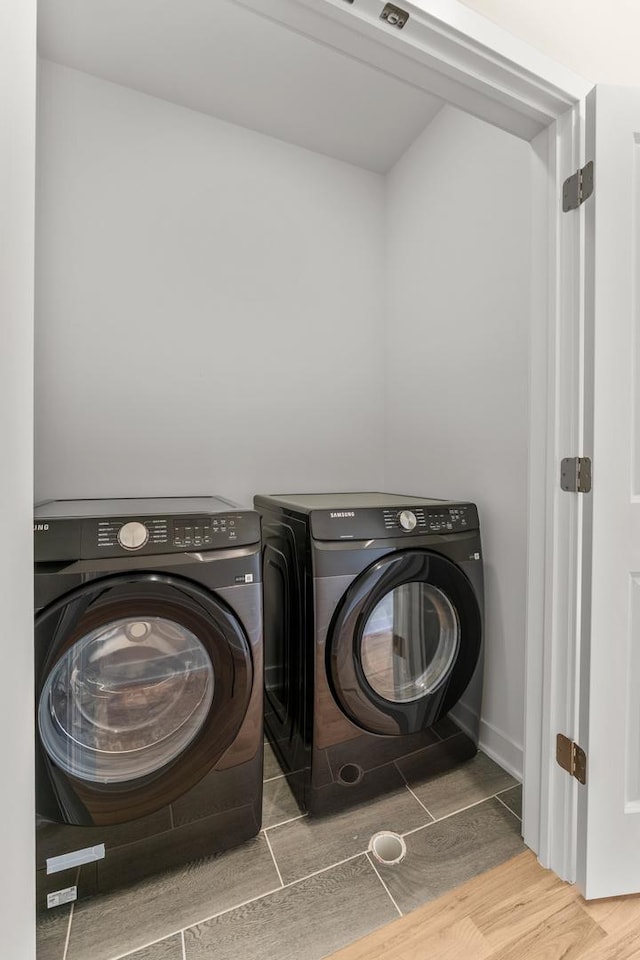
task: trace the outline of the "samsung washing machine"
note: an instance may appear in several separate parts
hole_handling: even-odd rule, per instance
[[[143,877],[216,852],[254,836],[261,827],[263,742],[263,665],[261,599],[260,522],[258,514],[221,499],[203,498],[54,501],[37,506],[35,513],[36,825],[38,907],[43,908],[130,883]]]
[[[254,505],[263,519],[263,588],[266,679],[265,721],[267,734],[302,810],[321,815],[403,785],[402,766],[410,763],[412,774],[428,778],[469,758],[477,752],[483,671],[483,566],[478,514],[474,504],[378,493],[255,496]]]

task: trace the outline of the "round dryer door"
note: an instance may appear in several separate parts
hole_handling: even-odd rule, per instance
[[[167,576],[138,575],[99,581],[73,592],[43,612],[36,621],[36,645],[40,658],[37,724],[41,757],[61,806],[64,822],[92,824],[116,823],[154,812],[190,788],[213,766],[234,739],[247,709],[253,677],[249,644],[235,615],[218,599],[190,582]]]
[[[482,624],[479,604],[471,584],[460,568],[443,556],[423,550],[392,553],[375,563],[354,580],[344,595],[333,620],[327,645],[328,671],[334,694],[343,710],[351,720],[369,732],[390,735],[406,735],[428,727],[452,708],[467,687],[480,656],[482,637]]]

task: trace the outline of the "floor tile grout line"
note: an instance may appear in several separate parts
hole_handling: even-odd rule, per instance
[[[371,866],[398,913],[401,918],[403,914],[391,893],[379,872],[371,857],[367,851],[366,855],[367,859]]]
[[[410,793],[425,811],[431,819],[432,823],[436,819],[430,811],[426,806],[414,792],[407,782],[406,787]]]
[[[508,792],[517,788],[518,787],[523,788],[523,784],[521,782],[517,782],[509,787],[504,788],[496,792],[494,796],[498,797],[500,794]]]
[[[178,934],[183,935],[191,927],[206,923],[213,919],[248,905],[267,896],[281,891],[283,887],[275,887],[257,895],[254,897],[213,914],[202,918],[193,922],[186,927],[177,928],[167,932],[162,936],[138,945],[132,949],[108,959],[111,960],[124,960],[135,955],[138,952],[156,944],[165,941]]]
[[[203,924],[262,899],[292,887],[304,881],[364,855],[366,856],[366,851],[359,852],[343,860],[328,866],[278,887],[271,888],[253,897],[195,921],[187,927],[179,928],[169,931],[162,936],[137,946],[132,950],[114,956],[109,960],[124,960],[137,952],[185,931],[191,927]]]
[[[393,761],[393,764],[404,782],[405,787],[414,798],[425,811],[432,819],[432,821],[435,819],[424,803],[419,799],[410,786],[408,780],[396,761]]]
[[[70,942],[71,927],[74,914],[75,901],[71,905],[63,953],[62,960],[67,960],[69,942]],[[76,890],[79,885],[81,867],[79,866],[76,873],[75,880]]]
[[[277,775],[267,778],[263,778],[263,784],[269,783],[279,779],[284,779],[287,777],[286,776],[284,773]]]
[[[125,953],[118,954],[108,960],[126,960],[140,951],[145,950],[154,945],[166,941],[175,936],[181,935],[181,943],[184,944],[183,951],[184,956],[186,957],[186,945],[184,942],[184,931],[188,928],[178,928],[160,937],[135,947]]]
[[[136,952],[179,933],[186,931],[189,927],[205,923],[257,901],[297,885],[302,882],[350,861],[367,854],[365,850],[359,852],[341,861],[332,864],[319,870],[284,884],[280,887],[272,888],[261,893],[254,897],[196,921],[188,927],[178,929],[167,933],[162,937],[136,947],[133,951],[118,955],[110,960],[123,960]]]
[[[307,874],[288,883],[284,884],[284,888],[292,887],[303,881],[314,877],[329,870],[347,863],[366,854],[366,848],[360,850],[357,852],[342,860],[338,861],[311,873]]]
[[[276,823],[263,827],[261,832],[266,833],[267,830],[271,830],[285,825],[292,822],[302,819],[308,816],[305,812],[300,814],[283,821],[279,821]]]
[[[182,951],[182,960],[187,960],[186,953],[186,947],[185,932],[183,928],[180,932]]]
[[[522,784],[516,782],[509,787],[505,787],[499,789],[492,795],[497,796],[502,793],[507,793],[519,787],[521,788]]]
[[[492,799],[497,799],[496,793],[491,795],[488,795],[463,807],[435,819],[435,822],[439,822],[486,802]]]
[[[515,818],[521,823],[522,819],[516,812],[503,801],[500,798],[499,794],[495,794],[494,798],[499,801],[501,805],[511,813],[512,813]]]
[[[399,835],[403,838],[411,836],[416,833],[422,830],[426,829],[435,825],[438,821],[435,820],[418,827],[413,828]]]
[[[62,960],[67,960],[68,948],[70,940],[71,926],[74,912],[74,908],[75,904],[72,902],[70,911],[66,934]]]
[[[276,858],[269,839],[265,831],[264,836],[276,870],[280,881],[281,887],[285,886]]]
[[[487,802],[489,800],[496,799],[495,795],[490,795],[449,813],[439,818],[435,818],[432,822],[412,829],[400,835],[404,837],[411,835],[421,830],[425,829],[468,810]]]
[[[397,760],[393,760],[393,765],[399,774],[405,785],[406,786],[408,787],[408,782],[406,777],[402,770],[399,766]]]

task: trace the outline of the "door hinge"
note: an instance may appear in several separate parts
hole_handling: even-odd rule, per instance
[[[560,486],[563,491],[579,493],[589,493],[592,488],[592,466],[591,459],[587,457],[574,457],[570,458],[564,458],[561,462],[561,471]]]
[[[563,188],[563,211],[565,212],[579,208],[580,205],[591,196],[594,190],[594,166],[593,161],[589,161],[586,165],[564,181]]]
[[[559,765],[573,776],[582,784],[586,784],[586,754],[579,745],[562,734],[558,734],[556,742],[556,759]]]

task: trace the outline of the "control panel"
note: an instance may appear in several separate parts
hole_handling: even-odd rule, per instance
[[[121,547],[128,551],[136,551],[147,545],[161,545],[167,543],[167,536],[168,524],[166,519],[151,518],[142,520],[130,520],[126,518],[113,519],[109,518],[94,521],[97,527],[97,544],[98,548]]]
[[[120,547],[128,551],[138,551],[149,545],[157,553],[159,547],[186,549],[196,549],[225,546],[237,543],[242,536],[246,535],[246,524],[241,514],[230,514],[205,517],[187,516],[176,518],[149,518],[134,520],[124,518],[97,520],[97,545],[102,548]]]
[[[248,510],[203,515],[187,514],[176,516],[132,516],[85,518],[54,518],[35,525],[35,562],[72,559],[113,558],[129,554],[158,555],[180,552],[213,550],[258,543],[260,539],[260,518],[256,512]]]
[[[238,539],[240,523],[238,518],[231,516],[219,516],[221,517],[206,518],[182,519],[173,521],[173,542],[175,546],[186,547],[208,546],[223,542],[232,543]]]
[[[459,532],[477,526],[477,515],[470,516],[471,508],[466,505],[456,505],[454,506],[405,509],[401,511],[393,510],[383,510],[386,530],[400,529],[406,532],[417,530],[424,533],[440,533]]]
[[[405,507],[385,508],[369,508],[334,511],[311,511],[311,525],[313,537],[320,540],[339,540],[413,536],[446,535],[479,529],[477,507],[471,503],[451,503],[443,502],[433,506],[419,506],[409,504]]]

